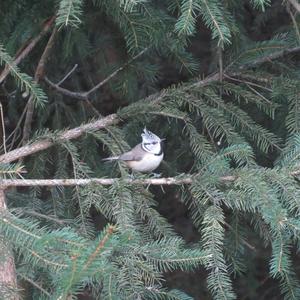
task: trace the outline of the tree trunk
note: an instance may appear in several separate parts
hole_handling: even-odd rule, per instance
[[[17,287],[16,272],[15,267],[14,260],[7,242],[4,241],[0,235],[0,254],[1,252],[0,259],[0,298],[10,300],[16,300],[20,299],[16,291]],[[0,212],[7,209],[5,201],[5,194],[4,189],[0,189]]]

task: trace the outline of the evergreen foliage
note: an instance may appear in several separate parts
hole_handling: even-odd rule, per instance
[[[15,65],[12,59],[1,44],[0,45],[0,64],[6,66],[15,79],[17,85],[20,90],[25,93],[31,95],[33,100],[37,104],[42,105],[47,101],[47,97],[43,91],[33,80],[30,76],[25,73],[21,72],[20,72],[19,68]]]
[[[0,284],[0,298],[11,299],[17,294],[24,299],[154,299],[248,299],[259,298],[260,279],[256,275],[257,259],[261,257],[275,294],[280,290],[280,299],[300,299],[299,264],[300,213],[299,164],[300,151],[299,44],[297,37],[299,18],[290,19],[285,2],[264,0],[243,1],[191,0],[172,1],[118,0],[73,0],[45,1],[24,0],[1,3],[0,62],[10,72],[0,87],[6,134],[6,144],[1,146],[1,154],[22,145],[22,133],[29,95],[35,104],[28,148],[36,141],[51,141],[55,145],[16,163],[0,163],[0,188],[2,179],[27,178],[68,178],[81,179],[109,177],[121,178],[110,186],[92,184],[82,187],[52,187],[10,188],[6,190],[7,209],[0,209],[0,240],[12,250],[20,292]],[[139,142],[141,130],[145,126],[166,139],[165,158],[161,169],[164,177],[174,176],[175,180],[190,178],[192,184],[162,188],[129,184],[125,181],[130,175],[121,163],[106,164],[101,159],[109,155],[118,155]],[[40,25],[55,14],[55,25],[58,30],[39,85],[32,78],[50,35],[44,36],[26,58],[17,66],[14,60],[28,42],[40,32]],[[97,130],[87,130],[79,138],[70,140],[58,138],[70,128],[79,126],[115,112],[120,122]],[[188,286],[170,283],[171,274],[191,274],[204,289],[195,294]],[[170,215],[180,207],[185,207],[186,223],[178,225]],[[275,25],[271,22],[279,11],[287,21]],[[194,232],[190,241],[183,233],[186,225]],[[256,27],[254,32],[244,19],[252,19]],[[139,180],[152,177],[148,174],[134,174]],[[265,34],[260,30],[264,25],[274,26]],[[161,207],[171,199],[171,207],[164,211]],[[259,287],[251,289],[243,287],[250,282]],[[76,63],[78,68],[65,77]],[[194,50],[204,44],[205,50]],[[99,88],[89,91],[100,82]]]

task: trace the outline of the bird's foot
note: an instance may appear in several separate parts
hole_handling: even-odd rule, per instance
[[[155,172],[151,173],[151,176],[154,178],[159,178],[163,175],[160,173],[153,173]]]
[[[135,175],[133,174],[135,173],[129,173],[129,178],[132,180],[136,179]]]

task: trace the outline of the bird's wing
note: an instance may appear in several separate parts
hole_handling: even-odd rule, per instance
[[[140,143],[131,150],[119,156],[119,160],[128,161],[138,161],[142,160],[143,156],[145,152],[142,148]]]

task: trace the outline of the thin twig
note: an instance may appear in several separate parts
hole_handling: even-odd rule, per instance
[[[17,275],[21,277],[35,287],[41,291],[46,295],[49,297],[51,297],[51,294],[49,293],[43,288],[38,284],[31,279],[26,276],[23,274],[18,272]]]
[[[73,68],[57,83],[56,86],[60,86],[77,68],[78,66],[78,64],[75,64]]]
[[[1,103],[0,104],[0,113],[1,119],[2,135],[3,147],[5,155],[7,153],[6,148],[6,141],[5,126],[4,115],[3,111],[3,107]]]
[[[219,89],[219,96],[222,100],[223,90],[223,86],[222,86],[224,74],[223,65],[223,54],[222,47],[218,47],[217,54],[218,52],[218,59],[219,75],[219,82],[221,83]]]
[[[53,24],[55,20],[55,16],[53,16],[45,22],[41,32],[38,35],[38,36],[30,40],[26,46],[22,46],[22,47],[18,52],[13,62],[15,66],[19,64],[32,50],[41,39],[49,30]],[[8,75],[10,71],[10,67],[6,66],[0,75],[0,83],[1,85]]]
[[[259,77],[256,75],[243,72],[244,73],[239,72],[237,73],[233,72],[230,72],[230,76],[233,77],[239,77],[243,79],[250,80],[257,82],[268,84],[270,84],[272,80],[272,76],[268,74],[269,78],[265,77]]]
[[[21,134],[21,127],[20,129],[21,123],[22,123],[27,111],[28,103],[29,105],[28,100],[23,111],[21,115],[15,128],[9,136],[8,139],[8,141],[11,137],[12,135],[12,141],[10,142],[9,151],[13,148],[15,141]],[[21,140],[17,147],[20,147],[22,142]]]
[[[277,59],[286,55],[296,53],[300,51],[300,46],[295,47],[282,50],[263,57],[257,59],[251,62],[252,63],[245,64],[239,67],[238,70],[242,71],[250,67],[254,67],[260,64]]]
[[[263,89],[267,91],[272,92],[272,89],[269,88],[255,83],[253,82],[248,81],[244,80],[241,80],[228,75],[224,73],[223,76],[231,80],[242,83],[247,84],[251,86],[253,86]]]
[[[64,224],[69,223],[67,221],[58,219],[49,215],[45,215],[37,212],[33,210],[21,210],[20,212],[23,214],[25,214],[33,216],[40,218],[41,218],[57,223],[61,225],[66,225]]]
[[[220,47],[218,47],[218,52],[217,50],[218,55],[218,59],[219,73],[219,81],[222,82],[223,80],[223,55],[222,48]]]
[[[246,83],[246,86],[255,94],[267,103],[270,104],[272,104],[272,102],[270,101],[255,89],[250,85],[251,84]]]
[[[130,64],[137,59],[143,55],[149,48],[146,48],[140,52],[132,58],[122,66],[120,67],[112,73],[102,81],[99,83],[94,87],[84,94],[87,96],[94,92],[105,84],[114,77],[121,71]]]
[[[95,86],[89,90],[85,92],[74,92],[64,88],[60,87],[60,82],[57,84],[53,83],[50,79],[46,77],[44,78],[45,82],[60,93],[73,98],[81,100],[87,100],[90,94],[94,92],[100,88],[113,78],[120,72],[128,66],[128,65],[141,56],[149,49],[147,48],[146,48],[132,58],[122,66],[120,67]]]
[[[76,99],[82,100],[86,100],[88,98],[85,95],[85,93],[79,92],[74,92],[67,89],[63,88],[56,84],[52,82],[49,78],[45,76],[44,79],[44,80],[47,84],[58,92],[62,94],[70,97]]]
[[[241,242],[247,247],[251,250],[256,251],[256,250],[255,246],[252,245],[245,240],[243,239],[241,239]],[[224,221],[223,220],[224,225],[230,229],[230,230],[236,234],[236,233],[232,226],[228,223]]]

